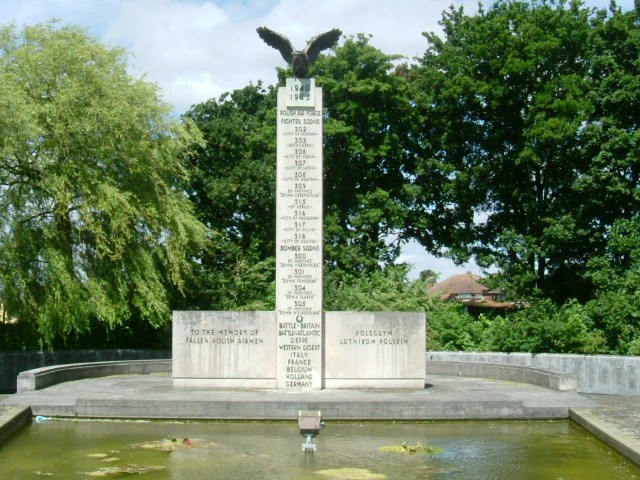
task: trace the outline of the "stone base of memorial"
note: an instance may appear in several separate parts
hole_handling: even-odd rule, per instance
[[[324,386],[329,389],[348,388],[423,389],[425,385],[426,320],[424,313],[390,312],[325,312],[325,338],[324,351],[325,357]]]
[[[312,365],[305,349],[314,343],[304,341],[285,343],[277,339],[284,332],[278,325],[275,312],[242,312],[178,311],[173,313],[173,386],[180,388],[274,389],[283,383],[280,379],[285,378],[290,383],[281,388],[288,390],[308,390],[304,380]],[[322,388],[335,389],[379,388],[384,389],[424,389],[426,369],[425,361],[426,321],[424,313],[376,312],[324,312],[324,333],[321,344],[325,364],[321,372]],[[286,346],[289,358],[286,365],[277,362],[277,351]]]
[[[174,387],[191,388],[269,389],[276,387],[276,317],[273,311],[249,311],[245,312],[223,311],[174,311],[173,315],[172,352],[172,374]]]

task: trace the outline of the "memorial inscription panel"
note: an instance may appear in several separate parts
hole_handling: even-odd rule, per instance
[[[287,79],[286,87],[281,87],[278,92],[277,142],[276,297],[277,335],[277,388],[282,389],[322,389],[322,364],[323,297],[322,290],[323,247],[322,238],[323,212],[322,111],[322,90],[315,87],[314,79]]]
[[[330,388],[424,388],[426,370],[425,355],[426,333],[426,319],[424,313],[412,312],[325,312],[325,387]]]
[[[276,335],[274,312],[244,311],[174,311],[173,316],[173,370],[172,374],[174,387],[256,388],[275,388],[275,352],[274,347]]]

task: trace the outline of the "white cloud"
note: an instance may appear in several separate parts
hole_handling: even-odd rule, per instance
[[[122,2],[115,19],[105,30],[103,38],[107,43],[124,45],[135,55],[132,62],[135,72],[145,72],[149,79],[160,84],[165,94],[165,100],[181,113],[191,105],[208,99],[212,93],[216,93],[215,72],[223,69],[217,60],[212,47],[222,41],[223,32],[230,24],[230,17],[212,2],[194,3],[165,0],[139,0]]]
[[[134,53],[133,63],[137,72],[146,72],[149,79],[162,86],[166,100],[181,114],[191,105],[261,80],[267,85],[277,83],[276,67],[285,65],[279,53],[262,42],[255,32],[256,27],[265,25],[286,35],[300,48],[314,35],[333,28],[340,28],[345,35],[373,34],[371,43],[386,53],[403,55],[412,58],[422,53],[427,46],[421,32],[437,30],[441,12],[450,4],[449,0],[401,0],[393,2],[386,0],[293,0],[246,2],[188,2],[173,0],[118,1],[117,15],[105,29],[103,39],[110,43],[124,45]]]

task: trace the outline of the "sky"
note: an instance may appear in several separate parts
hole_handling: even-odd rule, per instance
[[[179,116],[193,105],[260,81],[265,85],[275,85],[277,81],[276,68],[285,66],[279,53],[262,42],[255,31],[258,26],[266,26],[287,36],[297,48],[302,48],[312,36],[339,27],[345,36],[371,35],[370,43],[385,53],[402,55],[409,61],[423,54],[428,46],[422,32],[438,32],[442,12],[452,6],[462,6],[468,15],[477,12],[478,0],[150,0],[0,0],[0,25],[14,23],[19,27],[57,19],[63,24],[80,25],[104,44],[126,48],[130,55],[131,75],[143,76],[160,87],[164,99]],[[440,279],[468,271],[482,273],[475,264],[456,266],[449,260],[428,255],[415,243],[404,248],[401,260],[413,264],[412,277],[416,277],[421,270],[430,269],[440,273]],[[586,6],[607,8],[609,0],[586,0]],[[618,0],[618,5],[627,10],[633,7],[633,0]]]

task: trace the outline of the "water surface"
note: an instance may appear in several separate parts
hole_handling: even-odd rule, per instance
[[[50,419],[42,423],[34,423],[22,430],[0,448],[0,479],[65,478],[93,478],[97,476],[113,478],[176,479],[311,479],[320,480],[374,478],[402,479],[483,480],[517,479],[522,480],[619,480],[640,479],[640,469],[570,421],[539,421],[391,423],[329,423],[316,440],[318,447],[316,454],[301,453],[302,437],[298,435],[296,423],[258,423],[79,421]],[[410,445],[429,445],[438,448],[438,453],[395,453],[382,451],[380,447],[403,444]],[[143,473],[145,468],[156,469]]]

